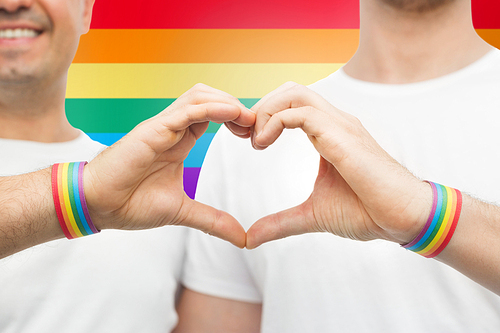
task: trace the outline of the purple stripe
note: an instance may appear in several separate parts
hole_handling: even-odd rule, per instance
[[[405,248],[409,248],[413,246],[424,236],[432,221],[436,211],[437,205],[437,196],[438,198],[436,185],[432,182],[428,181],[425,181],[431,185],[433,194],[433,202],[431,212],[426,223],[426,224],[419,234],[414,240],[409,243],[405,245],[402,246]]]
[[[187,195],[192,199],[196,198],[195,197],[196,189],[199,176],[201,168],[197,167],[192,167],[194,168],[188,167],[190,168],[184,168],[183,180],[184,184],[184,190]]]
[[[83,210],[85,217],[90,228],[93,232],[94,233],[99,233],[99,230],[97,230],[92,221],[90,217],[88,209],[85,198],[83,182],[83,176],[84,166],[88,163],[86,162],[82,162],[79,166],[79,175],[78,179],[79,187],[79,192]]]

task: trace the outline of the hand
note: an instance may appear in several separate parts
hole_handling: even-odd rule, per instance
[[[85,167],[84,176],[84,185],[87,203],[93,223],[100,229],[109,228],[133,230],[159,227],[165,225],[182,225],[195,228],[226,240],[240,247],[245,247],[245,231],[235,219],[228,214],[190,199],[183,191],[183,162],[197,140],[206,130],[210,121],[219,122],[231,122],[243,138],[255,121],[255,115],[235,98],[228,94],[202,84],[198,84],[181,96],[167,108],[156,116],[141,123],[126,136],[103,152]]]
[[[301,205],[260,219],[247,231],[247,248],[254,248],[265,242],[289,236],[310,232],[329,232],[339,236],[359,240],[385,239],[401,243],[408,243],[417,235],[423,226],[430,211],[432,194],[430,186],[416,178],[393,159],[382,149],[364,128],[358,119],[335,108],[320,96],[309,89],[294,83],[287,83],[263,98],[252,109],[257,116],[252,142],[255,149],[264,149],[275,141],[285,128],[301,128],[307,135],[321,156],[319,170],[313,191],[309,198]]]

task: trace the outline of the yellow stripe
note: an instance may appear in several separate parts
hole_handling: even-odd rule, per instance
[[[447,194],[447,206],[444,218],[439,230],[438,231],[434,238],[428,246],[420,251],[416,252],[417,253],[423,255],[431,249],[432,249],[435,244],[440,240],[445,229],[449,222],[451,210],[452,210],[453,202],[452,192],[450,188],[446,186],[445,187]]]
[[[63,166],[62,184],[63,188],[63,193],[65,206],[71,225],[71,226],[78,237],[83,237],[83,235],[79,229],[74,218],[73,212],[72,211],[69,197],[68,186],[68,169],[69,163],[64,163]]]
[[[200,82],[227,92],[239,98],[259,98],[288,81],[294,81],[305,85],[310,84],[329,75],[340,68],[343,64],[339,63],[321,64],[217,64],[72,64],[69,71],[67,98],[177,98],[195,84]]]
[[[425,256],[433,254],[441,245],[445,240],[451,229],[456,212],[457,203],[457,199],[456,190],[450,188],[450,189],[452,196],[452,201],[450,204],[452,207],[448,222],[448,224],[445,229],[442,236],[441,236],[439,241],[435,244],[433,248],[431,248],[425,253],[419,253],[424,256]]]

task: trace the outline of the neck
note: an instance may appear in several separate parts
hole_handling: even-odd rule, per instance
[[[476,33],[473,27],[469,0],[457,0],[449,2],[435,9],[424,12],[398,10],[377,0],[360,0],[360,42],[358,50],[351,60],[345,65],[344,70],[349,76],[366,81],[395,84],[416,82],[427,80],[448,74],[467,66],[485,55],[492,47],[482,40]]]
[[[69,124],[65,114],[65,100],[66,80],[65,76],[61,81],[51,85],[40,84],[4,83],[0,83],[0,138],[44,142],[62,142],[72,140],[77,137],[79,132]]]

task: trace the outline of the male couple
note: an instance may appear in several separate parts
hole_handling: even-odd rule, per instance
[[[493,331],[500,327],[499,298],[446,266],[408,252],[389,242],[356,242],[324,234],[312,234],[270,243],[250,252],[190,230],[186,244],[186,229],[171,227],[131,233],[112,231],[70,242],[62,240],[35,247],[1,261],[0,330],[7,332],[170,331],[176,326],[175,295],[179,280],[186,286],[179,305],[180,322],[177,331],[240,332],[261,330],[265,332],[396,331]],[[365,207],[363,197],[389,200],[395,191],[379,192],[379,183],[398,190],[396,200],[415,193],[414,210],[402,210],[407,216],[428,215],[430,190],[389,159],[353,117],[335,109],[331,104],[359,118],[383,148],[420,177],[451,186],[494,201],[497,157],[484,155],[499,145],[497,113],[500,101],[496,96],[500,55],[475,35],[470,18],[469,0],[446,1],[414,0],[401,1],[361,0],[360,49],[344,69],[311,86],[312,90],[288,84],[267,96],[253,108],[257,116],[252,142],[257,149],[269,145],[284,127],[302,127],[322,155],[321,176],[308,207],[256,225],[249,233],[247,245],[256,246],[263,240],[315,230],[330,231],[356,239],[384,238],[403,243],[419,232],[383,233],[385,218],[355,218],[343,199],[352,197],[358,208]],[[187,200],[181,189],[182,161],[207,124],[188,126],[206,119],[227,122],[231,132],[246,137],[255,117],[232,97],[206,86],[196,86],[158,116],[139,125],[126,139],[91,162],[86,170],[89,207],[98,228],[140,228],[185,221],[206,231],[213,221],[226,221],[232,232],[222,229],[220,234],[238,245],[243,245],[244,233],[228,215],[216,220],[218,212]],[[1,40],[1,150],[5,157],[2,174],[26,172],[58,162],[90,159],[104,148],[70,126],[64,116],[64,95],[67,70],[76,49],[78,36],[88,29],[93,1],[0,0],[0,29],[29,30],[28,35]],[[247,228],[260,217],[301,203],[311,195],[320,157],[305,136],[289,131],[265,152],[253,152],[246,140],[237,141],[224,130],[215,137],[202,171],[197,198],[236,217]],[[308,218],[324,198],[338,198],[342,211],[329,210],[337,219]],[[383,181],[387,163],[394,166],[396,184]],[[107,197],[110,188],[120,189],[121,196]],[[367,187],[356,188],[350,179],[360,179]],[[332,221],[350,222],[335,229],[329,227]],[[124,152],[134,158],[122,164]],[[337,197],[327,189],[343,190]],[[353,228],[361,220],[364,230]],[[133,180],[119,187],[123,179]]]

